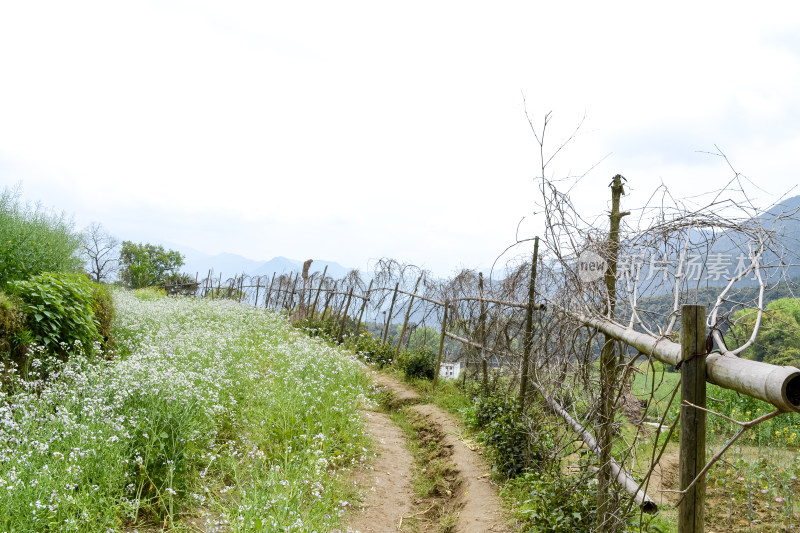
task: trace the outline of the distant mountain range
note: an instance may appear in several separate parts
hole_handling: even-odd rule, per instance
[[[212,255],[174,243],[165,243],[164,246],[170,249],[176,250],[183,254],[185,263],[180,270],[193,276],[198,275],[200,279],[205,278],[212,269],[215,277],[222,274],[223,278],[227,278],[244,274],[251,276],[270,276],[274,273],[279,274],[302,271],[304,260],[296,260],[283,257],[276,257],[267,261],[257,261],[233,253],[223,253]],[[328,268],[326,275],[337,279],[342,278],[352,270],[335,262],[314,259],[309,273],[322,272],[327,265]]]

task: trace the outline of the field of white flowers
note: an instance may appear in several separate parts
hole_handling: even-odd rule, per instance
[[[354,489],[345,472],[365,457],[367,444],[357,412],[366,401],[367,381],[358,362],[339,351],[294,332],[283,318],[228,301],[167,298],[151,292],[115,292],[117,356],[111,361],[90,361],[76,354],[64,366],[40,354],[31,361],[31,374],[41,378],[24,381],[11,377],[6,370],[0,400],[0,531],[153,531],[153,526],[182,529],[190,524],[225,531],[328,531],[337,527]]]

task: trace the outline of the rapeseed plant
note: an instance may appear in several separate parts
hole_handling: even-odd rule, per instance
[[[40,350],[33,356],[27,380],[19,379],[12,368],[0,369],[7,378],[0,395],[0,531],[118,531],[153,523],[170,529],[188,514],[206,516],[206,530],[327,531],[338,526],[354,491],[346,472],[366,457],[366,441],[357,411],[366,402],[367,383],[359,362],[343,352],[297,333],[280,316],[227,301],[161,297],[142,299],[129,292],[114,291],[117,319],[114,327],[117,354],[111,361],[87,355],[76,345],[65,363]]]

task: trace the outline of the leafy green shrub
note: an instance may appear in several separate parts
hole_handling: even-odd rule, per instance
[[[429,379],[433,379],[435,372],[435,356],[432,352],[425,350],[413,350],[411,351],[401,351],[397,358],[397,365],[404,373],[407,378]]]
[[[26,281],[13,281],[8,284],[9,290],[20,298],[27,320],[27,327],[31,333],[33,341],[49,350],[64,355],[75,341],[79,342],[87,353],[93,352],[93,342],[101,340],[94,314],[95,302],[92,293],[92,285],[84,276],[65,273],[42,273]]]
[[[347,347],[352,350],[363,360],[367,363],[376,365],[379,368],[384,368],[392,363],[396,349],[389,343],[383,343],[381,339],[368,332],[363,332],[355,337],[351,337],[347,342]]]
[[[335,340],[335,338],[338,332],[338,326],[332,318],[327,317],[323,320],[318,316],[311,318],[307,318],[294,324],[294,326],[303,329],[311,337],[319,337],[331,341]]]
[[[0,193],[0,288],[4,288],[9,281],[26,279],[43,272],[77,272],[81,264],[80,260],[74,252],[79,248],[80,242],[79,234],[73,232],[73,223],[62,214],[56,214],[45,210],[39,205],[25,205],[20,202],[20,189],[3,189]]]
[[[553,436],[543,413],[530,412],[526,418],[519,416],[516,398],[506,396],[500,393],[477,395],[472,406],[464,410],[464,418],[467,426],[478,432],[478,440],[489,446],[489,455],[494,469],[506,478],[512,478],[527,470],[548,470],[556,464],[549,451],[553,449]]]
[[[161,298],[166,297],[166,291],[163,289],[155,287],[146,287],[142,288],[136,289],[133,292],[134,297],[140,300],[147,301],[157,300]]]
[[[594,531],[596,512],[596,484],[592,479],[565,475],[561,473],[539,472],[530,472],[511,480],[500,490],[503,498],[515,500],[516,513],[519,519],[525,522],[526,531],[556,533],[589,532]]]
[[[478,439],[490,447],[490,455],[494,469],[506,477],[514,477],[532,465],[527,451],[528,443],[526,428],[517,412],[517,404],[514,399],[501,396],[487,395],[476,398],[473,408],[467,411],[466,421],[468,426],[479,431]]]
[[[13,355],[19,345],[19,335],[23,332],[24,328],[25,317],[21,307],[21,302],[14,296],[0,292],[0,355],[5,354]]]
[[[98,327],[98,331],[104,347],[107,348],[113,346],[112,325],[115,311],[112,297],[107,287],[99,284],[92,284],[93,311]]]

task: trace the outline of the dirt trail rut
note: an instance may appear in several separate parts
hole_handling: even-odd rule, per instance
[[[392,421],[388,415],[376,412],[367,413],[367,429],[374,439],[378,457],[374,465],[374,471],[368,471],[359,480],[359,484],[367,489],[363,512],[354,515],[348,528],[352,532],[446,531],[456,533],[510,533],[514,530],[509,526],[495,489],[489,480],[489,470],[482,457],[460,440],[458,424],[448,413],[434,405],[418,403],[422,400],[413,389],[390,377],[375,373],[373,382],[391,392],[389,404],[392,409],[407,405],[409,415],[424,427],[425,439],[435,439],[442,457],[447,461],[448,477],[451,489],[436,504],[455,518],[455,523],[443,529],[441,523],[413,521],[412,518],[428,515],[430,502],[415,497],[411,482],[415,461],[406,446],[406,436]]]

